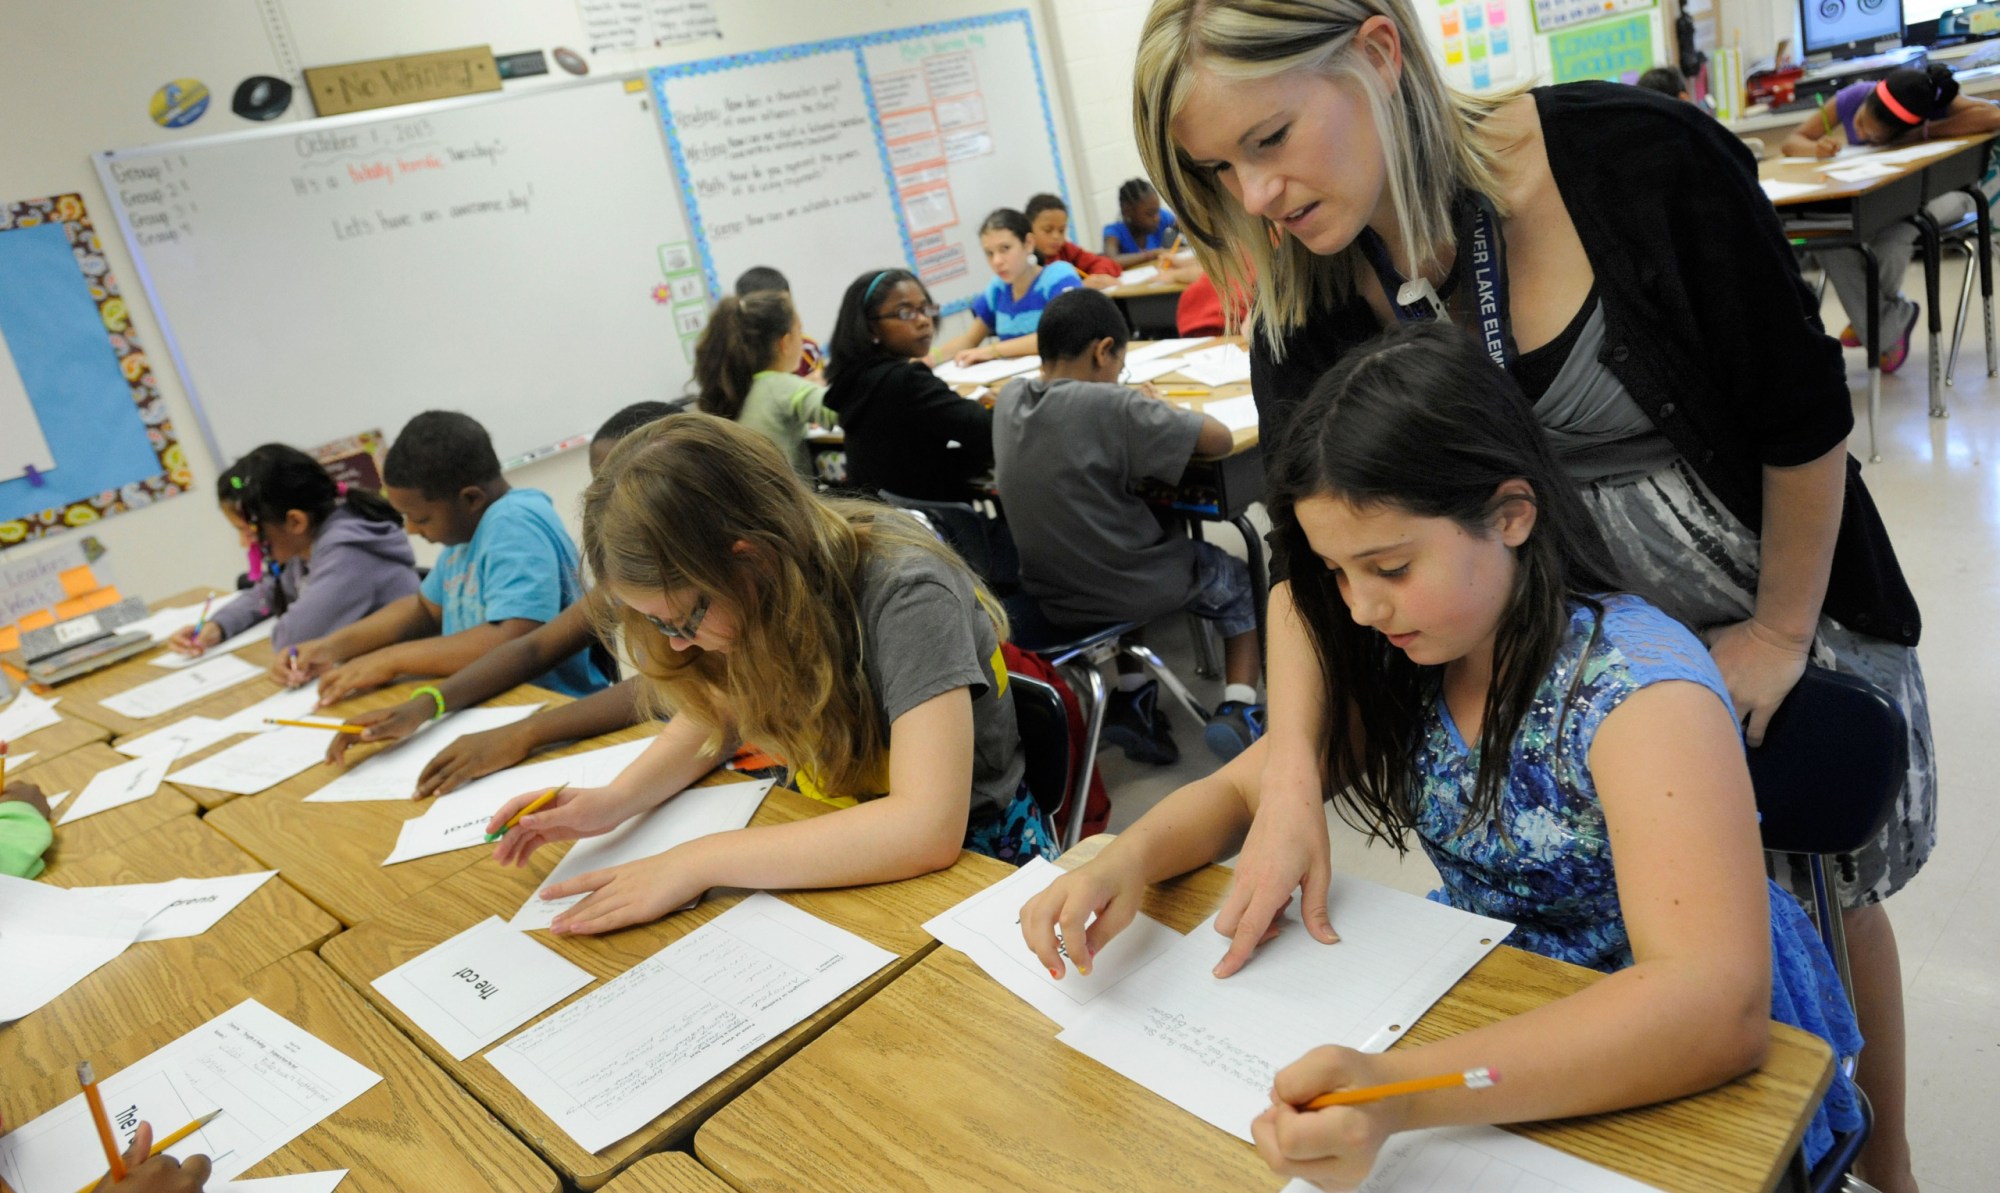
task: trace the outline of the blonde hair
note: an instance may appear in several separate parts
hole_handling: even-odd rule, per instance
[[[805,771],[828,795],[866,797],[886,790],[888,726],[866,675],[860,592],[864,567],[881,554],[928,553],[962,569],[964,564],[910,516],[878,503],[815,497],[768,437],[718,417],[687,413],[642,427],[619,443],[585,493],[583,548],[595,585],[606,593],[591,605],[602,638],[620,641],[643,679],[642,704],[651,715],[686,713],[715,728],[707,747],[718,750],[731,732]],[[727,604],[738,621],[736,642],[728,652],[677,651],[644,616],[608,596],[612,589],[695,593]],[[1007,620],[996,600],[972,578],[979,605],[1004,640]]]
[[[725,296],[712,312],[696,343],[694,362],[694,381],[698,391],[697,404],[702,411],[730,419],[738,418],[757,374],[771,366],[779,342],[792,331],[798,320],[789,295],[782,291],[757,291],[741,297]]]
[[[1406,0],[1156,0],[1144,24],[1134,70],[1134,125],[1140,156],[1192,243],[1203,268],[1225,294],[1238,289],[1253,296],[1252,326],[1276,355],[1282,355],[1284,335],[1304,323],[1310,309],[1352,295],[1364,261],[1356,244],[1323,258],[1244,209],[1176,144],[1170,127],[1191,94],[1198,67],[1230,79],[1263,79],[1302,69],[1354,82],[1366,98],[1386,160],[1387,192],[1398,216],[1403,260],[1426,263],[1455,241],[1452,206],[1459,191],[1471,189],[1498,201],[1494,176],[1498,153],[1475,132],[1487,115],[1520,93],[1479,97],[1448,88]],[[1379,14],[1396,25],[1404,50],[1399,83],[1392,94],[1353,39],[1361,24]],[[1238,330],[1235,309],[1225,303],[1231,332]]]

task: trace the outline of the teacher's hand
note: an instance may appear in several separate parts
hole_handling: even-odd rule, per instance
[[[1744,723],[1746,743],[1753,748],[1762,744],[1770,718],[1802,676],[1807,664],[1810,644],[1776,632],[1754,618],[1710,629],[1703,635],[1729,692],[1737,717]]]

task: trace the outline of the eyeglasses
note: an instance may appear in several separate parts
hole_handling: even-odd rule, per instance
[[[688,640],[694,639],[710,605],[710,598],[705,594],[700,597],[687,615],[683,625],[676,626],[650,614],[641,614],[656,630],[667,637]]]
[[[873,317],[876,321],[892,319],[912,324],[920,318],[926,318],[936,321],[941,310],[934,303],[918,307],[905,305],[899,306],[892,311],[883,311]]]

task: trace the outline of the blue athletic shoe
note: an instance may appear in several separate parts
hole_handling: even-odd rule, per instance
[[[1108,694],[1106,712],[1100,735],[1103,744],[1119,747],[1131,761],[1158,766],[1171,765],[1178,761],[1179,753],[1165,716],[1157,706],[1158,682],[1149,679],[1141,689],[1130,692],[1114,690]]]
[[[1204,732],[1204,740],[1212,752],[1225,762],[1235,758],[1264,734],[1266,723],[1264,705],[1225,700],[1208,719]]]

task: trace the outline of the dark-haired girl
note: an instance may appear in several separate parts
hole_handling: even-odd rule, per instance
[[[239,459],[217,482],[221,509],[245,546],[265,562],[261,576],[252,587],[216,610],[198,635],[191,625],[171,635],[167,644],[178,653],[196,655],[268,618],[277,618],[272,640],[278,651],[326,635],[418,590],[415,562],[400,516],[378,493],[338,484],[322,465],[300,450],[281,444],[265,444]]]
[[[971,327],[935,350],[934,358],[966,365],[1004,357],[1030,356],[1037,353],[1036,331],[1042,311],[1057,294],[1084,286],[1082,275],[1067,261],[1038,262],[1033,246],[1032,226],[1024,213],[1003,207],[989,214],[979,228],[979,240],[988,264],[995,276],[984,292],[973,300]],[[993,344],[984,343],[990,337],[997,337]]]
[[[1131,178],[1120,185],[1117,195],[1121,219],[1103,228],[1104,252],[1125,268],[1146,264],[1164,257],[1177,238],[1178,227],[1173,213],[1164,207],[1160,196],[1152,184],[1144,178]]]
[[[701,411],[743,423],[772,439],[802,477],[813,475],[805,438],[808,427],[833,428],[837,418],[824,404],[825,387],[798,375],[806,339],[788,292],[768,290],[723,298],[711,314],[696,345],[693,371]]]
[[[1321,1047],[1277,1073],[1272,1107],[1250,1125],[1261,1152],[1276,1170],[1343,1189],[1359,1184],[1390,1133],[1439,1125],[1540,1120],[1615,1110],[1707,1090],[1760,1065],[1774,1017],[1822,1035],[1844,1057],[1861,1044],[1830,963],[1797,902],[1765,877],[1752,790],[1729,692],[1702,641],[1663,611],[1625,592],[1592,515],[1517,387],[1454,327],[1418,323],[1352,351],[1299,406],[1272,473],[1272,522],[1291,548],[1293,603],[1321,667],[1327,716],[1318,760],[1344,819],[1401,850],[1414,833],[1444,880],[1432,899],[1518,924],[1510,944],[1611,975],[1555,1003],[1439,1043],[1375,1054]],[[1023,935],[1049,968],[1062,970],[1055,931],[1095,952],[1130,921],[1146,886],[1234,852],[1258,811],[1267,742],[1262,740],[1214,775],[1175,792],[1084,867],[1062,878],[1022,908]],[[1485,1065],[1506,1071],[1504,1083],[1308,1113],[1292,1109],[1322,1093]],[[1805,1138],[1809,1158],[1860,1121],[1851,1086],[1840,1076]]]
[[[1915,135],[1925,138],[1962,136],[2000,131],[2000,106],[1959,95],[1959,85],[1948,65],[1934,64],[1924,69],[1899,67],[1882,79],[1849,83],[1805,120],[1785,141],[1782,148],[1787,156],[1827,158],[1849,145],[1885,146]],[[1918,304],[1901,294],[1901,284],[1910,263],[1918,233],[1915,225],[1902,221],[1870,240],[1880,281],[1878,293],[1882,372],[1893,373],[1904,363],[1919,312]],[[1815,254],[1849,315],[1850,325],[1841,333],[1841,342],[1848,347],[1860,346],[1857,313],[1866,309],[1867,265],[1856,252],[1838,251]],[[1953,223],[1973,211],[1973,199],[1962,192],[1951,192],[1930,201],[1925,211],[1943,226]]]
[[[969,482],[992,466],[992,415],[985,405],[965,399],[934,375],[928,365],[938,314],[936,302],[915,275],[901,268],[862,274],[845,291],[834,331],[828,341],[826,404],[837,412],[844,433],[848,484],[859,490],[925,500],[966,501]]]

